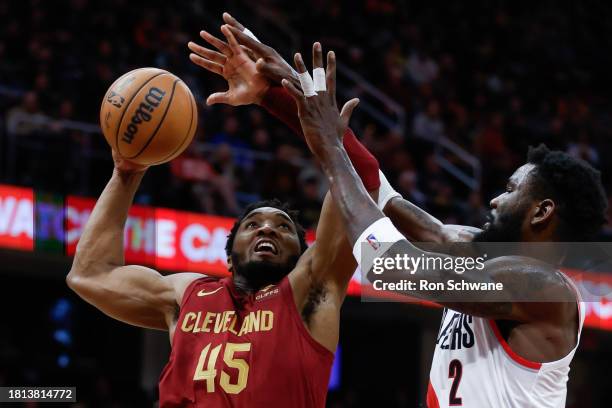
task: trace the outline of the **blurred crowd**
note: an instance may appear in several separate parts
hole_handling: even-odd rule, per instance
[[[227,9],[287,58],[293,52],[270,25],[277,24],[299,34],[302,52],[316,40],[337,51],[339,59],[405,108],[406,128],[386,128],[363,112],[355,114],[355,132],[378,159],[389,180],[402,195],[447,222],[482,225],[489,200],[504,189],[506,179],[525,159],[527,147],[541,142],[581,158],[601,169],[607,190],[611,192],[612,166],[605,160],[612,144],[610,100],[605,93],[611,54],[603,52],[612,33],[606,21],[612,14],[612,6],[600,0],[587,7],[575,2],[562,5],[550,0],[533,4],[445,1],[421,3],[387,0],[283,2],[279,0],[216,2],[182,2],[178,5],[165,2],[66,0],[57,2],[0,0],[0,106],[4,123],[0,145],[0,180],[66,193],[97,195],[109,175],[110,156],[102,136],[71,128],[69,120],[97,123],[100,98],[117,76],[142,65],[164,68],[185,79],[201,104],[197,141],[178,161],[151,170],[136,200],[141,203],[230,216],[236,215],[245,204],[259,198],[278,197],[300,208],[304,225],[314,228],[327,184],[301,140],[259,107],[204,106],[206,95],[226,88],[223,80],[189,63],[186,45],[203,28],[219,34],[221,12]],[[483,170],[479,189],[470,189],[441,167],[436,142],[445,136],[479,159]],[[362,95],[363,87],[354,83],[342,98]],[[454,157],[442,157],[461,167]],[[391,108],[382,104],[377,108],[391,112]]]

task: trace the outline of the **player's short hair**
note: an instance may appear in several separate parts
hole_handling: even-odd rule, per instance
[[[247,206],[234,224],[228,236],[225,249],[227,256],[230,256],[232,251],[235,237],[241,223],[248,214],[257,208],[270,207],[278,209],[286,213],[294,223],[300,244],[300,255],[304,253],[308,247],[305,236],[305,231],[302,225],[298,221],[299,211],[291,209],[288,203],[284,203],[277,199],[268,200],[258,201]]]
[[[551,198],[555,203],[560,221],[560,227],[557,233],[560,240],[568,242],[573,241],[588,241],[594,238],[606,221],[607,199],[601,180],[601,173],[585,161],[573,157],[563,151],[551,151],[543,143],[536,147],[529,147],[527,162],[536,166],[530,175],[531,193],[536,199]]]

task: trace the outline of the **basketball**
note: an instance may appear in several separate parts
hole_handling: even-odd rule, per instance
[[[155,68],[140,68],[124,74],[111,85],[103,98],[100,114],[100,122],[103,133],[110,146],[123,158],[141,165],[153,165],[168,162],[183,152],[192,140],[197,126],[197,109],[194,97],[184,82],[176,76],[164,70]]]

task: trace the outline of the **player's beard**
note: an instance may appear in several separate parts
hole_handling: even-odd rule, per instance
[[[248,286],[251,290],[258,290],[268,285],[277,283],[294,269],[300,256],[292,256],[284,263],[280,264],[267,261],[255,261],[245,262],[242,256],[235,252],[232,252],[231,257],[233,269],[233,274],[240,277]]]
[[[519,208],[515,211],[499,215],[497,222],[491,222],[488,228],[479,233],[474,237],[473,242],[520,242],[522,237],[521,229],[528,207],[524,206],[523,208]]]

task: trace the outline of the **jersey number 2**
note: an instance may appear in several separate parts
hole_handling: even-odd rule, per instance
[[[462,406],[462,398],[457,396],[457,391],[461,381],[462,373],[462,365],[459,360],[455,359],[450,362],[449,367],[449,378],[452,378],[453,380],[450,391],[449,400],[449,405],[454,406]]]
[[[228,394],[238,394],[246,388],[249,370],[249,366],[245,360],[233,357],[235,352],[248,352],[251,348],[251,343],[226,343],[223,358],[224,363],[228,367],[238,369],[238,378],[235,384],[230,383],[230,377],[225,371],[221,371],[219,384],[224,391]],[[207,392],[215,392],[215,387],[214,381],[217,375],[217,371],[215,365],[223,344],[219,344],[211,350],[211,344],[207,344],[202,351],[193,377],[193,381],[204,380],[206,383]],[[208,364],[205,363],[208,357]]]

